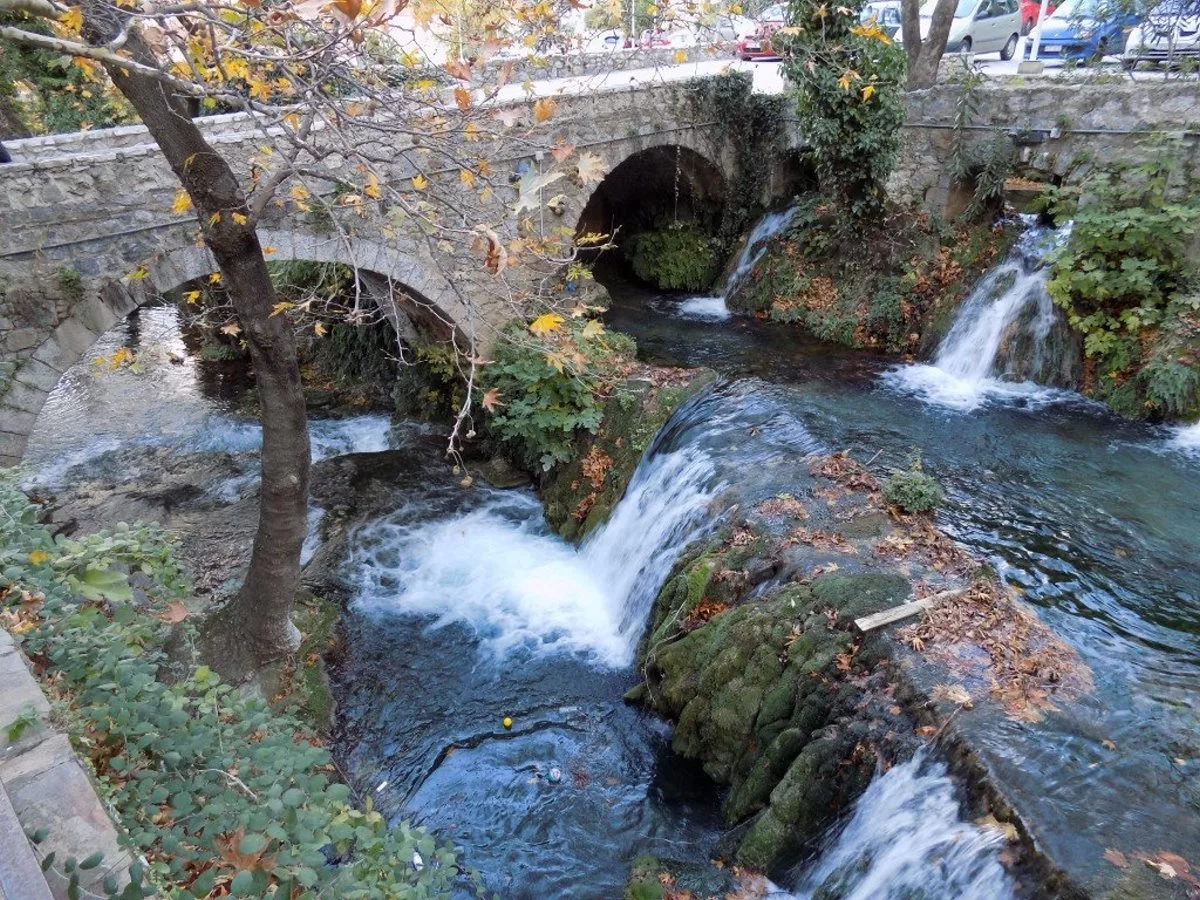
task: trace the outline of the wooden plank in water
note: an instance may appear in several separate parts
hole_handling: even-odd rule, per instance
[[[855,624],[860,631],[867,632],[916,615],[944,600],[962,594],[965,589],[956,589],[946,591],[918,600],[914,601],[874,614],[856,619]]]

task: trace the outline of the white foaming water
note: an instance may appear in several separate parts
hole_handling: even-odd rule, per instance
[[[1191,425],[1176,428],[1172,436],[1167,443],[1168,448],[1196,459],[1200,461],[1200,422]]]
[[[675,313],[681,317],[709,321],[718,321],[730,318],[731,313],[726,304],[725,298],[721,296],[698,296],[684,300],[674,307]]]
[[[915,394],[932,403],[967,412],[990,400],[1042,406],[1073,396],[1070,392],[1044,387],[1033,382],[1004,380],[996,370],[1003,343],[1011,334],[1014,325],[1030,305],[1034,305],[1034,315],[1026,326],[1033,350],[1032,370],[1041,368],[1047,339],[1057,315],[1046,288],[1050,271],[1042,264],[1049,253],[1069,237],[1069,225],[1055,232],[1033,226],[1021,238],[1005,260],[982,279],[965,302],[931,363],[895,367],[883,375],[884,382],[897,389]]]
[[[942,763],[930,761],[922,754],[875,777],[855,806],[854,815],[806,873],[792,897],[802,900],[818,897],[837,897],[841,900],[883,900],[916,897],[970,898],[974,900],[1011,900],[1015,893],[1014,883],[998,859],[1005,838],[997,831],[962,822],[954,786]]]
[[[547,530],[538,501],[529,494],[487,491],[482,508],[430,522],[404,513],[361,529],[347,565],[361,607],[377,613],[434,616],[433,628],[460,622],[476,632],[483,650],[497,657],[519,650],[539,655],[577,654],[605,667],[629,666],[648,605],[681,549],[701,530],[703,512],[716,489],[710,463],[694,451],[682,450],[653,455],[643,461],[608,523],[578,550]]]

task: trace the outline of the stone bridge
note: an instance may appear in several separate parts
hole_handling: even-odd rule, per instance
[[[463,148],[488,159],[496,192],[486,203],[471,193],[477,219],[460,223],[461,238],[455,246],[373,211],[337,208],[338,224],[292,206],[265,214],[258,231],[272,261],[299,260],[342,263],[354,267],[367,291],[376,297],[404,339],[432,326],[458,341],[486,346],[505,323],[523,312],[521,301],[561,278],[562,265],[533,261],[509,268],[502,280],[487,272],[469,229],[478,221],[487,222],[506,242],[517,236],[513,182],[519,172],[553,166],[551,146],[566,143],[601,160],[605,179],[598,184],[564,177],[546,191],[561,197],[532,218],[545,237],[619,226],[619,205],[681,196],[684,202],[723,203],[739,166],[734,147],[719,122],[699,121],[671,84],[629,85],[625,87],[556,97],[553,117],[539,123],[529,99],[495,107],[507,111],[506,130],[489,144]],[[199,244],[196,214],[171,209],[180,186],[145,130],[137,126],[10,142],[14,162],[0,171],[0,466],[19,460],[36,416],[61,375],[107,330],[138,306],[216,270],[209,253]],[[265,138],[255,122],[243,114],[199,119],[209,140],[247,176]],[[406,183],[417,171],[412,148],[398,147],[386,176],[391,184]],[[431,172],[429,192],[464,195],[457,168]],[[781,173],[766,194],[786,191]],[[317,193],[334,194],[332,179]]]

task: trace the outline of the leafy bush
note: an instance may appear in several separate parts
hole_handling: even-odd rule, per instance
[[[624,250],[635,275],[655,287],[665,290],[702,290],[711,284],[717,273],[717,259],[713,240],[693,225],[687,224],[656,230],[644,231],[634,235],[625,242]]]
[[[1067,190],[1054,191],[1046,202],[1057,219],[1074,219],[1071,239],[1055,258],[1048,289],[1057,306],[1063,309],[1071,326],[1082,333],[1093,376],[1089,389],[1119,412],[1130,417],[1184,416],[1195,412],[1200,404],[1196,388],[1200,375],[1200,278],[1189,252],[1200,220],[1200,205],[1193,198],[1171,199],[1173,168],[1165,156],[1147,165],[1096,171],[1081,186],[1084,202]]]
[[[854,224],[871,219],[883,211],[886,200],[885,185],[899,158],[900,131],[905,115],[902,96],[906,62],[904,54],[878,26],[859,24],[860,1],[836,6],[819,0],[790,0],[787,26],[771,41],[783,43],[785,72],[795,87],[799,115],[810,145],[821,190],[845,215],[846,224]]]
[[[574,440],[579,430],[595,433],[600,426],[605,400],[622,366],[632,360],[635,348],[631,337],[605,330],[598,321],[571,320],[568,324],[557,314],[548,314],[535,321],[529,329],[509,328],[496,351],[496,360],[484,371],[484,405],[493,412],[489,426],[521,463],[532,470],[546,471],[573,458],[576,450]]]
[[[163,650],[170,620],[178,623],[187,586],[167,535],[157,528],[122,526],[75,541],[53,536],[37,522],[38,512],[13,485],[0,482],[0,601],[5,622],[43,667],[63,702],[78,749],[88,757],[135,850],[151,861],[130,871],[134,886],[105,885],[108,896],[141,897],[143,879],[165,896],[263,896],[317,898],[434,897],[449,893],[460,873],[453,851],[425,832],[402,823],[391,830],[377,810],[352,806],[347,785],[329,782],[330,754],[291,716],[273,714],[263,703],[242,696],[205,667],[171,666]],[[187,620],[178,625],[186,643],[192,633]]]
[[[907,470],[898,470],[883,484],[882,493],[887,502],[908,513],[923,513],[931,511],[941,505],[945,499],[945,494],[937,480],[923,471],[920,456],[914,455]]]

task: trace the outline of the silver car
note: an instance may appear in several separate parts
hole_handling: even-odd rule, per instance
[[[946,47],[947,52],[955,52],[980,54],[999,51],[1001,59],[1009,60],[1014,57],[1020,40],[1021,22],[1018,0],[959,0],[951,26]],[[923,41],[928,35],[937,0],[929,0],[921,7],[920,28]]]
[[[1189,59],[1195,62],[1200,59],[1200,0],[1167,0],[1151,10],[1129,34],[1123,56],[1123,63],[1126,69],[1132,70],[1142,61],[1154,61],[1174,63]]]

